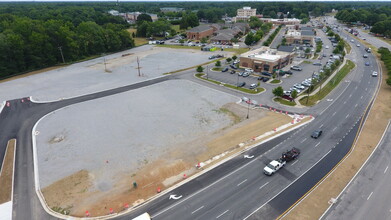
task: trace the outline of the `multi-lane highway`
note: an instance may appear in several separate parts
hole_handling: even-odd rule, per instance
[[[362,117],[376,90],[379,78],[369,76],[372,71],[378,71],[374,57],[370,54],[369,59],[373,65],[369,67],[363,65],[364,61],[361,55],[365,52],[363,47],[359,48],[352,45],[352,53],[346,57],[355,61],[357,66],[335,90],[326,98],[330,101],[324,100],[314,107],[305,110],[316,117],[314,121],[296,131],[291,132],[259,146],[246,153],[255,157],[246,159],[241,154],[212,170],[144,205],[133,212],[117,219],[128,219],[144,212],[149,212],[156,219],[271,219],[280,215],[304,194],[338,162],[349,149],[358,130]],[[5,146],[7,141],[12,138],[17,138],[16,166],[14,194],[14,219],[51,219],[50,215],[46,214],[41,206],[35,193],[32,155],[31,130],[37,120],[46,114],[56,109],[69,105],[114,94],[171,79],[177,77],[170,76],[107,91],[53,103],[40,104],[17,100],[10,101],[10,107],[5,107],[0,116],[1,135],[0,140],[0,146]],[[292,147],[300,148],[302,152],[298,160],[289,164],[275,175],[270,177],[263,174],[262,169],[270,160],[278,158],[283,151]],[[310,138],[311,131],[319,128],[324,129],[324,134],[317,140]],[[179,199],[169,199],[169,195],[176,195]]]

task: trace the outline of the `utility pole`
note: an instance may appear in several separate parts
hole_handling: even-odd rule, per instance
[[[104,56],[104,62],[105,72],[107,72],[106,59]]]
[[[206,66],[207,70],[207,74],[206,75],[207,77],[207,81],[208,79],[208,73],[209,69],[207,64],[207,68]]]
[[[138,68],[137,66],[138,72],[138,76],[140,77],[141,76],[140,69],[141,68],[139,64],[139,57],[137,57],[137,62]]]
[[[312,73],[311,81],[311,85],[309,86],[307,92],[308,90],[307,95],[306,104],[308,104],[309,95],[311,87],[313,87],[313,78],[315,71]]]
[[[63,63],[65,64],[65,61],[62,50],[62,46],[58,47],[58,48],[60,51]]]
[[[246,118],[249,119],[249,110],[251,99],[249,99],[248,102],[248,110]]]

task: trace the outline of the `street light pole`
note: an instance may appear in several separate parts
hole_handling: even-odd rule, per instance
[[[209,72],[208,64],[206,68],[207,68],[207,72],[206,75],[208,81],[208,70]]]
[[[307,94],[306,104],[308,104],[309,95],[310,91],[310,89],[313,85],[313,78],[315,71],[312,73],[311,80],[311,85],[308,87]]]
[[[236,86],[238,90],[239,77],[239,73],[237,73],[237,83]]]
[[[249,108],[251,100],[250,98],[248,101],[248,109],[246,118],[249,119]]]

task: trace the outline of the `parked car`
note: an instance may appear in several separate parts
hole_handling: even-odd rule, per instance
[[[302,71],[302,68],[299,66],[291,66],[290,70],[291,68],[291,70]]]
[[[313,65],[317,66],[321,66],[323,64],[319,62],[314,62]]]
[[[217,56],[213,55],[208,58],[210,59],[215,59],[216,57]]]
[[[261,72],[261,76],[262,75],[270,77],[273,75],[268,72]]]
[[[269,81],[270,78],[266,77],[263,77],[262,81],[265,82]]]
[[[239,77],[240,76],[243,76],[244,72],[238,72]]]
[[[241,82],[237,84],[237,87],[243,87],[247,84],[245,82]]]
[[[293,75],[292,74],[294,73],[290,70],[286,71],[285,70],[285,74]]]
[[[257,86],[257,84],[253,84],[255,83],[251,84],[249,88],[251,89],[255,89]]]
[[[251,74],[248,72],[243,72],[242,76],[245,77],[247,77]]]
[[[245,71],[250,73],[254,72],[253,69],[249,68],[245,68]]]
[[[368,56],[369,55],[365,54],[364,53],[363,58],[368,58]]]
[[[355,45],[358,47],[360,47],[360,44]]]
[[[291,101],[295,100],[289,95],[283,95],[282,98],[287,100]]]
[[[303,90],[306,88],[300,84],[295,84],[294,87],[295,88],[302,90]]]
[[[323,57],[327,57],[327,55],[325,54],[323,54]]]
[[[370,66],[370,64],[371,63],[367,62],[366,61],[365,66]]]
[[[329,49],[329,46],[327,45],[324,47],[327,49]]]
[[[263,80],[265,78],[263,77],[258,77],[257,80]]]
[[[319,138],[322,134],[322,130],[315,130],[311,135],[311,137],[315,139]]]
[[[237,69],[237,66],[232,64],[229,66],[234,69]]]
[[[230,69],[228,67],[224,67],[222,70],[222,72],[226,72]]]
[[[351,42],[354,42],[353,38],[352,40],[351,38]]]
[[[235,70],[231,70],[230,73],[231,74],[235,74],[237,72]]]
[[[283,94],[289,96],[291,95],[292,91],[287,90],[289,91],[284,91]]]
[[[371,75],[374,77],[377,77],[378,75],[379,74],[375,71],[373,71]]]

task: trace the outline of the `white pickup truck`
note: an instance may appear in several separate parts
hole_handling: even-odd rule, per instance
[[[263,171],[264,173],[265,174],[269,176],[273,175],[276,172],[283,167],[286,163],[286,161],[285,160],[277,159],[279,160],[274,160],[269,163],[264,169]]]

